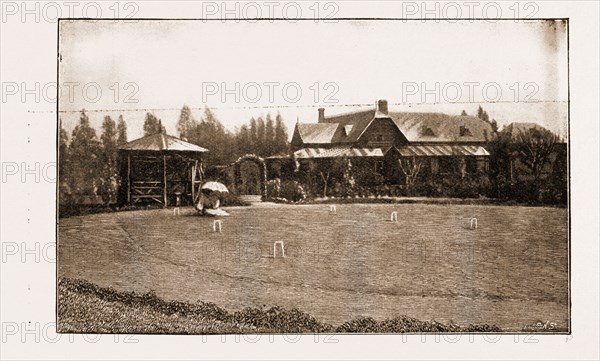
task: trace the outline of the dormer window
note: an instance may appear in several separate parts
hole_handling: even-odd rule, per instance
[[[353,125],[348,125],[344,126],[345,135],[348,136],[349,136],[350,132],[352,131]]]
[[[424,136],[430,136],[432,137],[436,135],[430,127],[423,127],[421,130],[421,135]]]
[[[469,129],[465,126],[460,126],[459,131],[460,136],[472,136],[472,134]]]

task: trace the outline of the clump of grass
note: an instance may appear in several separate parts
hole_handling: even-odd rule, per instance
[[[421,321],[417,319],[405,316],[400,316],[394,318],[378,321],[370,317],[359,317],[343,324],[336,328],[335,332],[346,333],[426,333],[449,332],[501,332],[500,328],[494,325],[480,324],[463,327],[452,323],[448,324],[444,324],[436,321]]]
[[[333,326],[319,322],[312,316],[295,308],[290,310],[284,309],[278,306],[267,309],[257,308],[245,308],[241,311],[234,312],[232,318],[236,323],[253,325],[253,327],[277,330],[280,332],[293,333],[311,333],[318,332],[320,333],[332,331]]]
[[[463,327],[453,324],[444,324],[434,321],[422,321],[404,316],[378,321],[370,317],[358,317],[337,327],[319,321],[312,316],[298,309],[285,309],[278,306],[267,308],[247,308],[231,313],[214,304],[200,301],[196,302],[167,301],[163,300],[153,293],[120,292],[110,287],[101,287],[81,279],[58,278],[58,332],[121,333],[223,334],[236,333],[398,333],[449,332],[501,332],[500,327],[483,324]]]

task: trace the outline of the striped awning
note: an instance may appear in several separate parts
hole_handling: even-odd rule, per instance
[[[322,158],[349,157],[383,157],[383,151],[379,148],[355,148],[348,146],[336,147],[327,149],[325,148],[305,148],[294,152],[294,158],[299,159]]]
[[[409,146],[405,146],[397,148],[401,156],[408,157],[416,156],[414,157],[443,156],[490,156],[489,152],[482,146],[470,145],[413,145]]]

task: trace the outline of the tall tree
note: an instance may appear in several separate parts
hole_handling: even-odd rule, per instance
[[[270,113],[268,113],[266,117],[265,131],[264,150],[264,156],[269,156],[274,155],[276,150],[275,139],[275,125]]]
[[[117,169],[117,149],[118,137],[117,126],[110,116],[105,116],[102,126],[102,132],[100,137],[102,149],[100,158],[101,162],[99,170],[100,170],[100,175],[98,185],[98,192],[105,204],[107,204],[116,199],[117,183],[118,178]]]
[[[95,193],[99,178],[97,170],[100,162],[100,143],[96,135],[96,131],[90,126],[89,118],[84,110],[81,110],[79,122],[73,130],[69,150],[71,161],[72,182],[71,189],[78,202],[83,202],[85,198],[94,200]]]
[[[70,158],[68,133],[62,126],[62,119],[59,133],[59,157],[58,161],[59,169],[59,204],[62,206],[72,202],[70,187],[71,183],[71,165]]]
[[[283,118],[279,112],[276,116],[275,127],[274,154],[280,155],[285,154],[289,151],[288,134],[287,129],[283,121]]]
[[[245,154],[252,153],[252,146],[250,136],[250,131],[247,125],[245,124],[241,126],[236,135],[236,143],[237,155],[241,156]]]
[[[120,146],[126,143],[127,143],[128,139],[127,134],[127,126],[124,120],[122,115],[119,115],[117,126],[117,134],[118,132],[117,141],[117,146]]]
[[[494,119],[492,119],[490,123],[492,127],[492,131],[493,133],[497,133],[498,131],[498,125],[496,120]]]
[[[483,111],[481,118],[483,120],[489,123],[490,123],[489,116],[487,112],[485,111]]]
[[[264,156],[266,152],[265,149],[265,132],[266,128],[265,121],[261,116],[257,120],[257,143],[255,144],[257,151],[258,155],[263,156]]]
[[[190,109],[187,105],[184,105],[181,110],[179,118],[177,124],[177,129],[180,138],[185,139],[189,138],[191,134],[196,126],[196,122],[194,119]]]
[[[257,122],[256,120],[253,116],[250,121],[250,144],[251,142],[254,152],[258,152],[257,147],[259,135],[258,136]]]
[[[483,113],[484,111],[480,104],[477,110],[477,117],[481,119],[482,119]]]
[[[224,165],[232,162],[235,155],[235,141],[232,134],[228,132],[210,109],[205,107],[201,120],[197,124],[194,130],[190,135],[188,141],[208,149],[207,159],[209,164],[213,165]]]
[[[159,133],[165,131],[164,127],[161,125],[161,121],[154,114],[147,112],[149,113],[146,113],[145,121],[143,126],[144,134],[145,136]]]

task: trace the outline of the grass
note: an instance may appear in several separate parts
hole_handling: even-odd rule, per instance
[[[362,320],[354,326],[369,329],[376,322],[404,315],[419,320],[436,320],[447,326],[454,325],[465,328],[472,324],[495,324],[504,331],[519,332],[528,325],[550,322],[563,331],[569,323],[567,214],[566,209],[470,205],[381,204],[337,204],[337,214],[330,213],[328,205],[264,205],[260,206],[227,208],[231,216],[222,219],[223,233],[212,232],[213,218],[198,217],[192,208],[182,209],[181,216],[174,216],[171,209],[144,210],[98,214],[60,219],[58,230],[58,277],[86,280],[102,287],[110,287],[120,292],[153,293],[166,302],[213,302],[230,314],[248,307],[255,309],[268,309],[266,305],[276,305],[285,310],[299,309],[311,315],[321,323],[341,326],[354,320]],[[273,243],[284,239],[286,258],[272,258]],[[471,231],[468,220],[474,216],[478,218],[479,228]],[[390,211],[398,211],[399,222],[389,222]]]
[[[433,321],[422,321],[404,316],[384,320],[379,322],[369,317],[359,317],[336,327],[320,322],[310,315],[297,309],[287,310],[277,306],[266,309],[260,308],[247,308],[231,313],[214,304],[199,301],[195,303],[174,301],[168,302],[161,299],[152,293],[138,294],[134,292],[120,292],[110,288],[103,288],[83,280],[60,278],[58,284],[58,304],[59,332],[74,333],[101,333],[200,334],[251,333],[413,333],[436,332],[501,332],[500,327],[485,325],[470,325],[464,328],[453,324],[447,325]]]

